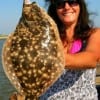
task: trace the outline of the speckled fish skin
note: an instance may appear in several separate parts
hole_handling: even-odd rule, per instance
[[[3,47],[2,57],[4,70],[12,84],[15,86],[19,93],[25,95],[30,100],[34,100],[36,99],[48,89],[58,78],[61,74],[64,68],[64,61],[63,48],[60,40],[59,35],[56,24],[54,22],[46,12],[35,3],[31,3],[33,4],[24,4],[23,6],[22,15],[14,33],[10,34]]]

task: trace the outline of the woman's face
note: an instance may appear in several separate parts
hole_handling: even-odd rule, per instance
[[[76,2],[69,3],[71,2],[67,3],[69,2],[62,2],[64,3],[59,3],[56,8],[57,10],[57,14],[59,18],[65,25],[76,24],[77,22],[80,11],[80,7],[78,3]]]

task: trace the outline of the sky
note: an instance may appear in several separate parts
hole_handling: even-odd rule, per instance
[[[15,29],[18,23],[22,13],[23,0],[1,0],[0,5],[0,34],[9,34],[13,32],[14,32]],[[100,5],[99,7],[100,3],[100,0],[85,0],[87,4],[88,9],[90,13],[96,13],[90,17],[93,21],[94,22],[94,26],[96,27],[100,27]],[[46,10],[47,6],[45,5],[44,0],[29,0],[33,2],[34,1],[38,3],[38,5]]]

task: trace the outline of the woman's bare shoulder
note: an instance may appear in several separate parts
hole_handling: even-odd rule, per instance
[[[93,29],[92,29],[88,42],[86,50],[91,51],[95,52],[93,53],[96,54],[98,56],[99,56],[100,59],[100,45],[99,47],[100,43],[100,28],[95,28]]]
[[[93,28],[93,30],[92,28],[90,32],[90,36],[89,40],[95,40],[93,39],[98,40],[100,41],[100,28]]]

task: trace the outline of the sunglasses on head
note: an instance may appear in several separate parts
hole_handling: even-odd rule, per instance
[[[78,0],[56,0],[55,3],[56,8],[59,9],[64,8],[65,7],[65,3],[67,3],[71,6],[74,6],[78,4]]]

